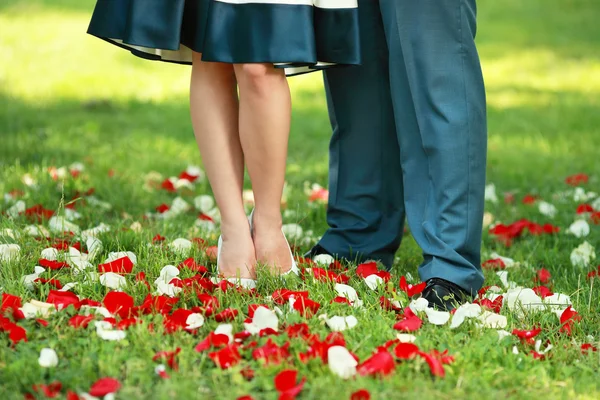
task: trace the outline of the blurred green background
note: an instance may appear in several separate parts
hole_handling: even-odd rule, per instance
[[[85,33],[94,4],[94,0],[1,0],[0,6],[0,177],[8,187],[14,176],[35,166],[62,165],[81,160],[99,171],[118,170],[125,179],[133,180],[151,169],[174,175],[187,165],[200,163],[188,115],[189,67],[145,61]],[[568,174],[583,171],[590,173],[599,172],[596,141],[600,138],[600,2],[596,0],[480,0],[478,40],[488,92],[489,132],[489,179],[505,188],[518,187],[536,188],[561,181]],[[327,149],[330,132],[320,73],[290,79],[294,98],[294,109],[288,181],[293,184],[309,181],[327,184]]]

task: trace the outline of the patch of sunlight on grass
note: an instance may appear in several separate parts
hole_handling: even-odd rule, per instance
[[[4,61],[0,66],[0,78],[4,91],[11,95],[31,101],[41,102],[61,97],[80,99],[108,98],[121,99],[134,97],[138,99],[158,101],[187,93],[189,86],[189,67],[146,61],[133,56],[128,52],[86,34],[89,16],[81,13],[44,12],[43,14],[11,16],[0,15],[0,25],[5,33],[0,40],[0,50],[4,56]],[[21,33],[27,29],[27,36]]]
[[[600,94],[600,61],[595,59],[567,59],[550,50],[537,49],[533,50],[514,51],[501,58],[483,58],[483,64],[486,86],[491,89],[509,86],[515,86],[548,91],[564,91],[579,92],[583,94]]]
[[[489,152],[501,151],[508,152],[512,150],[525,151],[534,151],[542,155],[546,156],[559,153],[564,149],[564,143],[557,141],[554,137],[551,141],[539,134],[531,134],[531,133],[526,136],[510,135],[512,136],[489,134],[488,145]]]
[[[551,104],[556,97],[548,93],[526,93],[521,90],[515,89],[509,89],[494,91],[490,91],[488,87],[487,96],[488,105],[501,109],[515,108],[515,107],[535,105],[536,106],[546,106]]]
[[[132,98],[144,101],[159,101],[176,97],[186,97],[189,89],[190,67],[142,60],[119,48],[86,34],[90,14],[80,12],[59,12],[33,6],[26,14],[0,14],[0,25],[5,33],[0,39],[0,50],[5,58],[0,67],[0,83],[7,94],[33,102],[51,101],[57,97],[84,100],[110,98],[117,101]],[[301,91],[318,94],[322,92],[322,78],[319,72],[289,79],[293,95]],[[303,95],[299,102],[300,107],[306,106],[316,99]],[[25,28],[28,35],[22,34]]]

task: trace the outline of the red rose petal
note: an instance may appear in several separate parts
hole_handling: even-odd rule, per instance
[[[536,281],[538,281],[543,284],[548,283],[551,278],[551,274],[550,273],[547,269],[543,268],[540,268],[536,273]]]
[[[55,305],[57,309],[61,307],[66,309],[69,305],[73,305],[77,309],[79,308],[80,304],[79,298],[74,293],[67,291],[62,291],[50,290],[48,297],[46,301],[47,303],[51,303]]]
[[[300,393],[307,378],[303,378],[299,383],[296,383],[297,379],[298,371],[294,370],[284,370],[274,377],[274,382],[276,390],[280,393],[280,398],[293,399]]]
[[[215,315],[215,319],[217,322],[221,322],[230,321],[234,320],[235,318],[239,313],[240,312],[236,309],[228,308]]]
[[[396,357],[402,360],[407,360],[413,358],[418,354],[419,350],[418,346],[412,343],[399,343],[394,349],[394,353]]]
[[[357,366],[357,371],[362,377],[367,375],[371,376],[375,375],[380,376],[386,376],[390,374],[394,371],[395,366],[395,362],[393,357],[387,350],[383,349],[379,349],[378,351],[362,363]]]
[[[240,355],[236,344],[231,344],[220,350],[215,352],[209,353],[209,356],[213,361],[216,365],[222,369],[227,369],[238,364],[241,359],[241,355]]]
[[[393,327],[394,329],[407,332],[411,332],[416,331],[420,329],[422,325],[422,320],[417,316],[414,315],[397,322]]]
[[[93,315],[84,316],[82,315],[75,315],[69,319],[69,325],[77,329],[78,328],[87,328],[88,324],[95,319]]]
[[[47,385],[45,384],[37,384],[32,386],[33,390],[37,393],[42,393],[45,397],[50,398],[56,398],[60,393],[62,389],[62,382],[56,381]]]
[[[371,398],[369,391],[365,389],[361,389],[351,394],[350,399],[351,400],[370,400]]]
[[[364,278],[368,277],[370,275],[374,274],[378,272],[378,267],[376,262],[370,262],[368,263],[364,263],[359,265],[356,270],[356,274],[361,277]]]
[[[62,262],[44,259],[40,259],[38,262],[39,265],[43,267],[48,268],[52,270],[56,270],[64,268],[68,268],[70,267],[66,262]]]
[[[506,266],[503,260],[499,258],[495,259],[492,259],[488,260],[481,264],[484,269],[495,270],[501,270],[506,268]]]
[[[126,256],[107,263],[98,265],[98,269],[100,273],[111,272],[121,274],[128,274],[132,272],[134,265],[132,261],[129,257]]]
[[[572,329],[573,324],[581,320],[581,316],[574,310],[573,310],[571,305],[566,309],[565,309],[561,315],[560,320],[561,325],[560,332],[565,332],[569,335],[571,335]]]
[[[129,295],[123,292],[118,292],[114,291],[108,293],[103,300],[103,303],[107,310],[112,314],[116,314],[123,318],[128,318],[131,316],[132,310],[134,306],[134,302],[133,298]]]
[[[405,292],[408,296],[408,297],[412,297],[418,294],[422,293],[426,286],[426,282],[422,282],[422,283],[416,285],[408,284],[407,283],[405,276],[400,277],[400,282],[399,286],[401,290]]]
[[[296,299],[294,303],[293,308],[306,318],[310,318],[317,313],[320,307],[320,303],[318,303],[308,298],[301,297]]]
[[[544,286],[536,286],[538,287],[534,287],[533,290],[536,294],[542,298],[545,298],[553,295],[553,294],[550,289]]]
[[[568,185],[575,186],[579,186],[579,185],[588,183],[589,179],[588,175],[584,173],[579,173],[566,177],[565,181]]]
[[[432,375],[438,377],[445,377],[445,372],[442,361],[436,357],[430,354],[423,352],[419,352],[418,355],[422,357],[426,361],[429,366]]]
[[[117,392],[121,387],[120,382],[114,378],[106,377],[107,378],[102,378],[96,381],[91,387],[89,391],[89,395],[96,397],[102,397],[108,394]]]

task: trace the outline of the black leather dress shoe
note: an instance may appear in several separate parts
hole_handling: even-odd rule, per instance
[[[309,250],[305,255],[304,253],[304,258],[308,258],[312,259],[318,255],[324,254],[331,255],[328,251],[318,244],[317,244]]]
[[[422,297],[429,301],[430,306],[442,311],[451,311],[464,303],[472,301],[472,297],[463,289],[457,285],[449,281],[439,278],[434,278],[427,280],[426,288],[422,291]]]

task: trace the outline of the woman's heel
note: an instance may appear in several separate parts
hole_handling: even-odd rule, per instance
[[[256,280],[248,278],[230,278],[224,277],[224,279],[231,283],[235,284],[246,289],[252,289],[256,288]],[[223,241],[220,235],[218,240],[217,263],[217,271],[220,276],[221,272],[219,265],[219,261],[221,257],[221,252]]]

